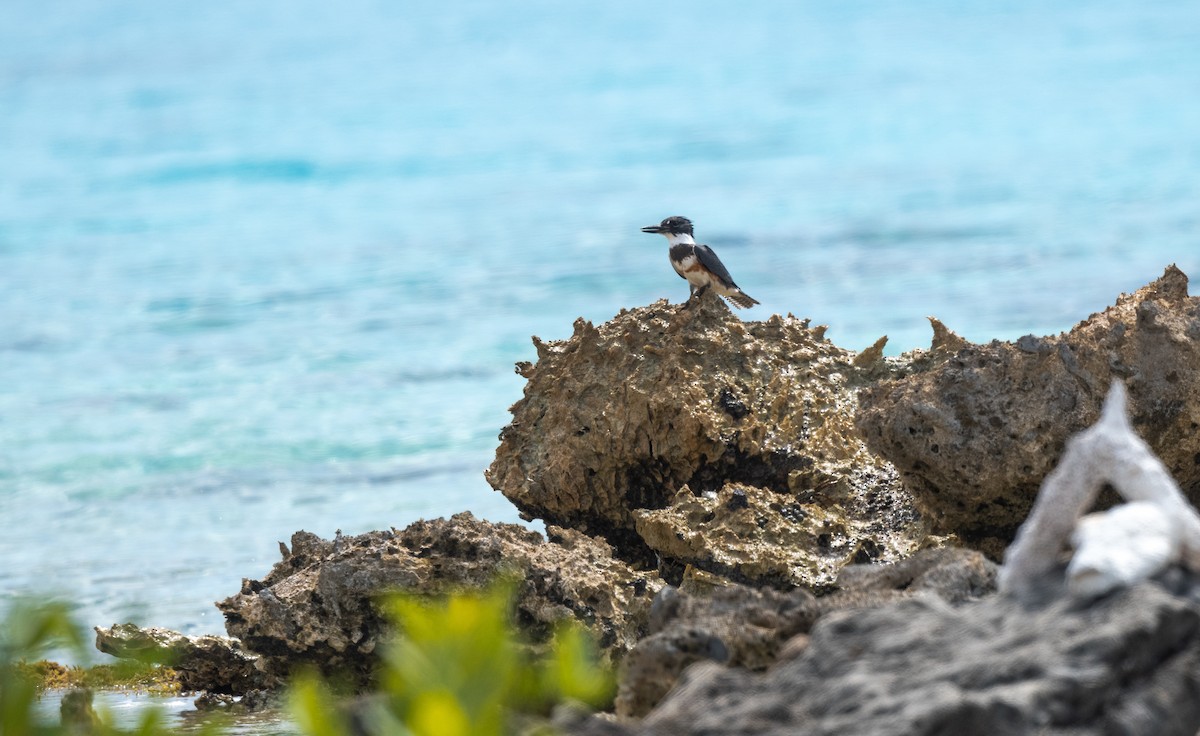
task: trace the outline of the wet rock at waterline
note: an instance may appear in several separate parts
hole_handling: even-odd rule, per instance
[[[536,640],[548,639],[557,623],[572,618],[588,625],[602,649],[615,657],[634,645],[648,615],[651,599],[662,585],[657,576],[634,570],[613,556],[609,545],[572,530],[548,528],[550,540],[522,526],[482,521],[465,512],[448,519],[417,522],[406,528],[324,540],[308,532],[296,532],[286,557],[262,580],[244,580],[241,592],[219,603],[229,632],[262,657],[266,671],[283,675],[304,663],[366,681],[375,666],[377,646],[391,634],[378,605],[378,597],[388,592],[433,595],[469,588],[484,588],[505,575],[517,579],[516,614],[525,634]]]
[[[282,682],[260,670],[258,656],[246,650],[238,641],[216,636],[189,636],[165,629],[151,627],[142,628],[130,623],[113,625],[107,629],[96,627],[96,649],[119,658],[170,666],[177,674],[180,687],[188,691],[202,691],[224,694],[241,695],[254,690],[277,687]]]

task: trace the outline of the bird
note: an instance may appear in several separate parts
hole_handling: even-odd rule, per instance
[[[690,290],[688,302],[711,287],[721,296],[737,307],[748,308],[760,303],[741,290],[733,280],[725,266],[709,246],[695,243],[693,235],[693,223],[683,216],[672,216],[665,219],[658,225],[643,227],[641,232],[665,235],[669,244],[669,259],[675,271],[689,283]]]

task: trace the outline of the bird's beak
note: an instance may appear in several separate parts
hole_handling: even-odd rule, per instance
[[[662,232],[662,225],[653,225],[644,227],[640,230],[644,233],[661,234]]]

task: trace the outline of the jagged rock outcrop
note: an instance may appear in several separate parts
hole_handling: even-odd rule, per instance
[[[999,556],[1070,435],[1095,421],[1110,376],[1128,384],[1134,425],[1193,501],[1200,492],[1200,424],[1194,367],[1200,364],[1200,302],[1187,296],[1186,277],[1172,267],[1157,281],[1060,336],[971,345],[933,318],[933,346],[901,359],[883,358],[884,340],[857,354],[826,342],[822,329],[791,317],[741,323],[711,294],[684,308],[662,302],[624,312],[598,328],[581,320],[568,340],[537,344],[538,363],[517,366],[528,381],[487,477],[529,516],[547,519],[549,540],[523,527],[479,521],[469,514],[333,540],[298,531],[269,575],[219,604],[230,632],[259,656],[254,673],[276,681],[302,663],[366,681],[388,628],[376,601],[389,590],[428,594],[487,585],[506,573],[519,581],[518,623],[534,641],[544,641],[558,622],[572,617],[588,624],[611,660],[623,659],[617,713],[643,720],[562,720],[562,731],[583,735],[1156,733],[1193,735],[1200,729],[1200,575],[1194,569],[1200,520],[1137,443],[1081,441],[1127,453],[1120,463],[1073,461],[1059,474],[1074,481],[1051,493],[1006,568],[1008,595],[992,595],[997,568],[977,551],[930,549],[929,522]],[[1087,563],[1108,575],[1103,586],[1064,583],[1062,545],[1104,480],[1141,502],[1097,535],[1101,553],[1121,541],[1145,543],[1151,519],[1166,549],[1140,553],[1150,561],[1128,576],[1108,558]],[[1138,476],[1136,484],[1106,470],[1111,465]]]
[[[257,668],[258,657],[246,651],[238,641],[216,636],[187,636],[174,631],[158,628],[142,628],[130,623],[114,625],[106,630],[96,626],[96,646],[99,651],[119,658],[169,666],[177,673],[180,685],[185,690],[241,695],[254,690],[275,687],[281,683]]]
[[[1132,294],[1119,297],[1115,305],[1084,320],[1067,333],[1043,338],[1027,336],[1013,343],[967,344],[907,376],[865,388],[861,393],[858,424],[870,447],[894,463],[937,531],[954,533],[996,555],[1029,512],[1041,481],[1059,459],[1068,437],[1095,422],[1110,382],[1117,377],[1128,385],[1134,429],[1162,460],[1193,503],[1200,499],[1200,346],[1200,299],[1187,296],[1187,276],[1171,265],[1159,279]]]
[[[226,617],[227,631],[261,656],[266,672],[283,676],[301,663],[365,680],[375,667],[374,648],[390,633],[376,602],[387,591],[433,594],[490,585],[503,574],[519,579],[516,606],[518,624],[534,641],[548,639],[557,623],[573,617],[590,627],[603,651],[618,655],[634,645],[645,625],[651,601],[662,584],[656,575],[636,571],[613,557],[609,545],[575,531],[549,527],[550,542],[526,527],[482,521],[465,512],[446,519],[416,522],[403,530],[378,531],[326,541],[310,533],[297,531],[285,556],[262,581],[245,580],[240,593],[217,604]]]
[[[660,563],[669,580],[689,565],[754,585],[828,587],[841,567],[853,561],[896,560],[918,548],[926,532],[893,468],[866,448],[854,423],[858,387],[890,369],[879,350],[858,355],[824,340],[823,331],[793,317],[774,316],[763,322],[741,322],[714,295],[704,295],[686,308],[662,302],[623,312],[598,328],[580,319],[570,339],[546,343],[536,339],[538,363],[517,366],[528,381],[523,399],[516,403],[487,478],[528,516],[606,537],[626,560]]]
[[[1192,736],[1200,729],[1200,580],[1176,567],[1158,580],[1144,582],[1087,605],[1060,593],[1034,605],[999,595],[955,607],[932,595],[916,596],[871,609],[831,613],[815,624],[802,652],[761,673],[705,662],[688,669],[679,687],[641,722],[615,722],[593,719],[568,731],[576,736],[636,736],[848,734],[897,736],[1114,733]]]
[[[777,661],[785,651],[793,657],[803,646],[802,638],[822,616],[835,611],[875,607],[902,598],[928,592],[955,603],[973,599],[995,590],[997,568],[979,552],[946,548],[921,551],[913,557],[892,565],[856,565],[845,568],[839,578],[839,592],[819,598],[804,590],[782,592],[771,589],[732,585],[695,595],[668,587],[661,590],[652,607],[649,632],[624,659],[615,709],[619,716],[644,716],[675,684],[686,667],[696,662],[708,660],[751,670],[763,670]]]

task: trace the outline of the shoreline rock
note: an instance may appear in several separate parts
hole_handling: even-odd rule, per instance
[[[547,538],[521,526],[483,522],[468,514],[328,541],[299,531],[269,574],[219,604],[230,632],[259,657],[255,669],[278,681],[304,663],[368,682],[377,645],[388,632],[374,599],[387,590],[430,596],[512,575],[520,580],[516,623],[536,642],[567,618],[584,622],[622,673],[615,718],[573,718],[563,731],[584,736],[724,733],[1076,733],[1097,731],[1195,734],[1200,721],[1200,575],[1177,566],[1097,598],[1071,597],[1054,540],[1037,547],[1039,583],[1016,595],[994,595],[998,560],[1028,512],[1038,487],[1073,434],[1094,421],[1110,376],[1129,384],[1134,431],[1144,437],[1194,504],[1200,492],[1200,398],[1194,366],[1200,365],[1200,301],[1187,296],[1187,277],[1171,266],[1161,278],[1058,336],[974,346],[934,319],[931,349],[885,359],[883,339],[859,354],[835,346],[805,320],[779,316],[743,323],[711,294],[684,308],[663,301],[623,312],[599,327],[580,320],[567,340],[535,343],[539,361],[517,365],[528,381],[486,475],[526,516],[547,521]]]
[[[1200,500],[1200,373],[1200,298],[1187,296],[1188,277],[1171,265],[1160,278],[1057,336],[1024,337],[1014,343],[962,344],[940,360],[916,365],[910,374],[865,388],[861,393],[858,425],[869,446],[893,462],[937,533],[951,533],[997,558],[1029,511],[1040,483],[1061,456],[1068,438],[1095,422],[1111,380],[1122,379],[1130,391],[1133,427],[1162,460],[1193,504]]]
[[[259,668],[259,657],[245,650],[238,641],[216,636],[188,636],[162,628],[142,628],[130,623],[113,625],[106,630],[96,626],[96,647],[99,651],[123,659],[169,666],[175,671],[179,685],[184,691],[202,691],[221,694],[244,694],[251,691],[278,687],[281,682],[264,674]]]
[[[1194,736],[1200,718],[1200,579],[1176,569],[1159,581],[1142,583],[1084,607],[1065,594],[1033,607],[1006,596],[993,596],[955,607],[932,595],[913,596],[883,607],[830,614],[816,623],[801,654],[760,673],[705,662],[688,670],[683,682],[644,720],[615,722],[592,719],[568,731],[574,736],[681,736],[708,734],[853,734],[871,735],[1128,733]]]
[[[907,560],[890,565],[857,565],[843,568],[836,592],[819,598],[802,589],[783,592],[734,584],[693,594],[666,587],[655,600],[648,633],[625,658],[615,709],[617,716],[638,717],[646,715],[676,683],[689,664],[706,661],[753,671],[763,671],[779,660],[796,656],[806,646],[800,641],[822,617],[838,611],[866,610],[920,594],[935,595],[953,604],[975,599],[996,590],[997,566],[975,551],[947,548],[921,551]]]
[[[651,599],[662,585],[656,576],[637,571],[615,558],[609,545],[572,530],[548,527],[550,539],[522,526],[481,521],[465,511],[447,520],[419,521],[402,530],[379,531],[327,541],[305,531],[293,534],[291,549],[263,580],[245,580],[239,593],[217,604],[226,618],[227,631],[261,656],[261,666],[270,676],[284,678],[301,663],[363,683],[369,681],[376,662],[374,652],[382,639],[394,634],[386,624],[376,599],[389,592],[434,595],[464,588],[483,588],[504,575],[518,578],[516,612],[520,626],[535,642],[547,640],[558,623],[573,617],[590,628],[602,650],[615,659],[635,643],[648,616]]]

